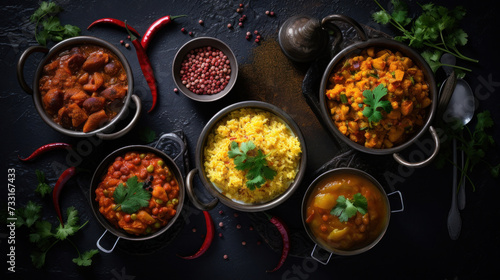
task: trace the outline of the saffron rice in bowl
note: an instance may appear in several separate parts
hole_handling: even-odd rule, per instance
[[[208,180],[224,195],[233,200],[244,203],[264,203],[273,199],[286,191],[295,179],[298,172],[302,153],[302,147],[299,139],[283,121],[280,117],[269,111],[257,108],[245,107],[230,112],[217,123],[209,134],[203,152],[203,167]],[[251,161],[260,163],[252,165]]]

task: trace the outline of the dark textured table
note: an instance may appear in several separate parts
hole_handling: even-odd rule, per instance
[[[55,224],[56,218],[50,197],[42,199],[34,193],[37,182],[35,170],[45,171],[49,185],[53,186],[64,167],[75,166],[80,170],[62,192],[62,209],[75,205],[81,220],[90,222],[71,239],[82,251],[96,249],[96,242],[104,230],[94,217],[88,201],[89,181],[96,167],[105,156],[118,148],[133,144],[150,144],[146,134],[154,132],[156,139],[163,133],[182,131],[188,145],[188,161],[194,167],[194,153],[199,134],[206,123],[219,110],[235,102],[246,100],[262,100],[281,107],[296,121],[305,137],[308,155],[307,174],[301,186],[289,200],[268,212],[282,218],[290,229],[292,242],[290,255],[281,269],[273,273],[265,273],[279,261],[281,247],[279,235],[260,213],[249,214],[235,211],[221,204],[210,212],[216,226],[216,236],[209,250],[200,258],[188,261],[179,258],[175,254],[189,254],[196,251],[202,243],[205,232],[203,215],[187,200],[182,218],[170,233],[151,242],[140,243],[120,240],[114,252],[107,254],[102,252],[95,256],[91,267],[77,267],[71,260],[77,254],[69,242],[60,242],[47,254],[45,267],[35,269],[30,260],[30,251],[35,248],[29,242],[25,228],[12,231],[5,226],[0,229],[1,260],[7,259],[10,250],[9,235],[15,235],[15,274],[6,270],[10,265],[3,261],[2,275],[10,279],[131,279],[159,277],[173,279],[327,279],[345,277],[357,279],[369,278],[400,279],[487,279],[499,271],[491,261],[498,258],[500,239],[496,219],[500,213],[496,200],[500,196],[499,183],[482,170],[475,170],[476,191],[467,188],[467,206],[462,212],[463,226],[460,238],[455,241],[450,240],[446,226],[451,193],[451,165],[441,170],[432,165],[419,169],[407,169],[394,164],[392,157],[361,155],[342,146],[324,130],[302,92],[314,91],[314,84],[307,83],[318,79],[318,71],[311,71],[309,64],[293,64],[281,53],[277,40],[279,27],[290,16],[301,14],[322,18],[330,14],[345,14],[378,33],[394,35],[394,29],[374,23],[370,15],[379,8],[373,1],[242,1],[247,19],[242,28],[237,26],[239,1],[58,1],[64,10],[59,16],[63,24],[72,24],[80,27],[83,34],[103,38],[118,47],[127,58],[134,72],[135,92],[140,98],[145,109],[151,105],[151,97],[134,51],[120,45],[120,40],[127,40],[124,30],[105,25],[85,30],[94,19],[106,17],[125,19],[140,32],[144,32],[151,22],[162,16],[187,14],[156,34],[148,50],[158,83],[159,98],[156,110],[151,113],[142,112],[137,126],[121,139],[110,141],[68,137],[56,132],[41,120],[37,113],[31,96],[25,93],[17,83],[15,67],[22,52],[29,46],[36,45],[29,17],[38,6],[37,1],[18,1],[4,0],[0,7],[1,92],[0,107],[2,119],[0,123],[1,170],[4,175],[4,186],[1,192],[2,219],[6,218],[8,169],[15,169],[15,208],[23,207],[30,199],[42,203],[44,216]],[[301,199],[309,183],[320,172],[329,167],[353,165],[367,170],[383,184],[387,192],[399,190],[404,197],[404,212],[392,214],[389,227],[382,241],[368,252],[352,257],[333,257],[328,265],[323,265],[311,259],[312,242],[306,236],[300,218]],[[231,47],[237,57],[240,69],[237,85],[229,95],[213,103],[199,103],[173,91],[174,83],[171,74],[172,60],[179,47],[192,38],[179,30],[183,27],[194,33],[192,37],[211,36],[221,39]],[[494,138],[499,141],[500,116],[498,91],[500,76],[495,40],[497,18],[491,1],[435,1],[450,8],[459,5],[465,6],[468,12],[463,22],[463,28],[469,35],[469,42],[463,53],[480,61],[466,77],[479,101],[478,111],[490,110],[495,121]],[[17,157],[27,155],[37,147],[51,142],[69,142],[76,148],[71,152],[53,152],[31,163],[21,163]],[[25,77],[32,77],[41,55],[34,55],[26,65]],[[259,43],[245,39],[245,32],[258,30],[264,39]],[[411,0],[412,12],[420,13],[417,3]],[[276,12],[274,17],[265,15],[266,10]],[[396,180],[388,180],[387,174],[395,175]],[[498,163],[498,152],[491,157]]]

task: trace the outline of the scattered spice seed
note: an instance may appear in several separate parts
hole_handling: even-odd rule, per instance
[[[188,36],[193,36],[193,32],[190,31],[188,34],[190,35]]]
[[[234,215],[233,213],[234,217],[238,217],[238,213],[234,213]]]
[[[223,228],[222,227],[224,226],[223,223],[224,222],[219,222],[219,227]]]
[[[255,29],[254,34],[258,35],[256,34],[259,34],[258,30],[256,30]]]
[[[267,15],[271,14],[270,13],[268,10],[264,13]]]
[[[226,260],[228,259],[228,255],[226,254],[222,256],[224,257],[223,258]]]
[[[243,7],[244,6],[241,2],[239,5],[239,7]]]
[[[236,11],[237,13],[241,13],[242,11],[242,9],[241,8],[237,8]]]
[[[255,42],[258,43],[261,41],[259,39],[255,39]]]
[[[244,241],[242,241],[242,245],[245,246],[246,244],[246,242]]]
[[[127,39],[131,39],[131,36],[129,35],[128,34]]]
[[[197,231],[196,228],[192,228],[192,232],[195,233]]]
[[[241,229],[241,225],[239,224],[237,224],[236,227],[237,229]]]
[[[223,236],[223,235],[224,234],[220,233],[218,234],[221,239]]]
[[[246,34],[246,36],[251,36],[251,32],[248,31]]]
[[[181,27],[181,32],[185,33],[186,31],[187,30],[183,27],[182,29]]]
[[[178,88],[174,88],[173,91],[176,93],[178,93]]]
[[[249,36],[244,37],[247,39],[245,40],[250,40],[251,37]]]
[[[124,44],[124,40],[120,40],[120,44],[124,45],[122,44]]]
[[[129,48],[130,44],[128,43],[126,43],[125,46],[127,48]]]
[[[252,231],[254,230],[253,226],[249,226],[249,230]]]
[[[272,10],[270,13],[270,16],[274,16],[275,14]]]
[[[204,23],[204,21],[200,19],[199,22],[200,25],[203,25]]]
[[[219,210],[219,214],[222,215],[223,214],[223,210]]]
[[[228,23],[230,24],[227,24],[227,28],[230,28],[228,29],[232,28],[232,24]]]
[[[261,40],[259,39],[261,39],[261,35],[257,35],[256,38],[257,39]]]
[[[237,24],[241,27],[243,27],[243,23],[241,22],[240,22]]]

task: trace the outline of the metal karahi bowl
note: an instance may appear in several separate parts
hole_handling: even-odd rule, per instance
[[[107,156],[99,165],[93,175],[90,185],[90,202],[94,215],[99,222],[106,230],[97,242],[98,248],[102,251],[108,253],[112,252],[120,238],[133,241],[145,241],[156,237],[166,232],[175,222],[181,214],[181,211],[183,207],[185,195],[184,181],[182,174],[172,158],[163,152],[153,147],[142,145],[131,145],[116,150]],[[153,153],[161,158],[173,174],[177,181],[179,186],[179,195],[177,209],[176,213],[172,219],[161,229],[153,233],[142,236],[138,236],[128,233],[124,230],[116,227],[103,216],[99,211],[99,204],[96,200],[96,195],[95,191],[104,176],[107,172],[109,167],[114,161],[116,157],[121,156],[128,152],[133,152],[131,151],[142,153]],[[101,239],[108,231],[117,238],[112,249],[105,249],[100,243]]]
[[[236,82],[238,74],[238,62],[231,48],[225,43],[217,38],[209,37],[201,37],[190,40],[179,49],[174,58],[172,66],[172,76],[177,87],[184,95],[193,100],[201,102],[209,102],[221,99],[231,91]],[[210,46],[220,50],[226,55],[230,63],[231,70],[229,83],[225,86],[223,90],[214,94],[197,94],[189,90],[182,82],[180,73],[183,61],[188,53],[192,50],[199,48],[205,47]]]
[[[32,95],[35,106],[40,116],[50,127],[63,134],[74,137],[87,137],[96,136],[102,139],[116,139],[126,134],[134,127],[138,120],[141,110],[141,103],[139,97],[133,94],[134,84],[133,74],[128,62],[124,55],[113,45],[102,39],[90,36],[78,36],[61,41],[49,49],[42,46],[33,46],[25,50],[18,61],[17,70],[17,74],[18,80],[23,90]],[[128,89],[121,108],[117,115],[110,121],[98,129],[89,132],[85,132],[67,129],[53,121],[43,107],[41,96],[39,89],[39,81],[42,75],[44,66],[56,55],[65,50],[82,45],[93,45],[105,48],[112,52],[119,59],[127,74],[127,79]],[[36,70],[31,87],[29,86],[24,77],[24,66],[29,56],[36,52],[46,53],[45,57],[39,63]],[[127,117],[132,106],[135,107],[135,113],[132,119],[125,127],[120,130],[116,128],[119,121]],[[130,105],[132,100],[135,105]]]
[[[307,155],[305,141],[299,128],[290,116],[276,106],[265,102],[257,101],[243,101],[229,106],[223,109],[211,118],[202,131],[197,143],[195,158],[196,162],[196,168],[190,171],[186,180],[186,188],[189,198],[196,207],[202,210],[209,210],[215,207],[219,201],[228,206],[234,209],[246,212],[255,212],[267,210],[275,207],[287,200],[295,191],[299,186],[304,176],[307,159]],[[289,187],[282,193],[276,197],[268,201],[260,203],[246,203],[231,199],[224,195],[207,177],[204,166],[204,149],[206,145],[208,136],[220,120],[227,116],[229,113],[244,108],[252,108],[269,112],[279,117],[298,139],[300,143],[302,151],[297,173],[295,178]],[[214,199],[208,203],[202,202],[195,193],[193,180],[196,173],[198,173],[203,186]]]
[[[404,211],[404,207],[402,197],[399,191],[387,194],[381,184],[371,175],[361,170],[347,167],[343,167],[330,170],[325,172],[314,179],[307,189],[303,197],[301,208],[302,223],[310,239],[318,246],[331,254],[343,256],[350,256],[360,254],[369,250],[378,244],[383,237],[389,225],[391,213]],[[338,178],[346,175],[361,178],[375,186],[375,187],[380,193],[382,198],[382,202],[385,207],[384,217],[381,221],[380,229],[375,237],[368,243],[361,247],[357,247],[350,250],[344,250],[332,247],[315,235],[306,221],[307,217],[307,206],[313,192],[322,184],[334,177]],[[391,209],[388,196],[398,192],[401,200],[401,209],[393,210],[391,212]],[[314,258],[325,265],[328,261],[325,263],[314,256],[316,249],[316,245],[311,255]]]
[[[370,154],[379,155],[387,155],[392,154],[396,161],[403,165],[411,167],[421,167],[427,165],[436,156],[439,149],[439,141],[437,133],[431,125],[437,112],[438,98],[438,91],[432,70],[422,56],[409,46],[391,39],[379,38],[368,39],[361,26],[352,19],[342,15],[332,15],[323,19],[323,26],[328,29],[339,29],[333,27],[332,21],[342,21],[353,25],[362,41],[350,45],[338,52],[331,60],[323,74],[320,87],[319,96],[322,117],[328,128],[331,131],[342,141],[351,147],[359,151]],[[429,97],[432,101],[424,120],[424,125],[405,142],[391,148],[382,149],[368,148],[352,141],[338,130],[333,121],[328,108],[326,93],[330,75],[345,59],[356,55],[371,47],[378,49],[388,49],[394,52],[399,52],[408,57],[423,71],[425,79],[428,83],[430,95]],[[425,134],[428,129],[432,136],[435,144],[435,148],[432,154],[426,159],[416,163],[409,163],[397,153],[406,149]],[[333,47],[338,49],[338,46]]]

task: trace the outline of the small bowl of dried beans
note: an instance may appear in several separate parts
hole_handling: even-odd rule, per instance
[[[231,91],[236,81],[238,73],[238,66],[236,58],[229,46],[222,41],[218,39],[210,37],[199,37],[191,40],[182,46],[178,51],[175,56],[172,67],[172,75],[177,88],[185,95],[194,100],[202,102],[209,102],[217,100],[223,97]]]

